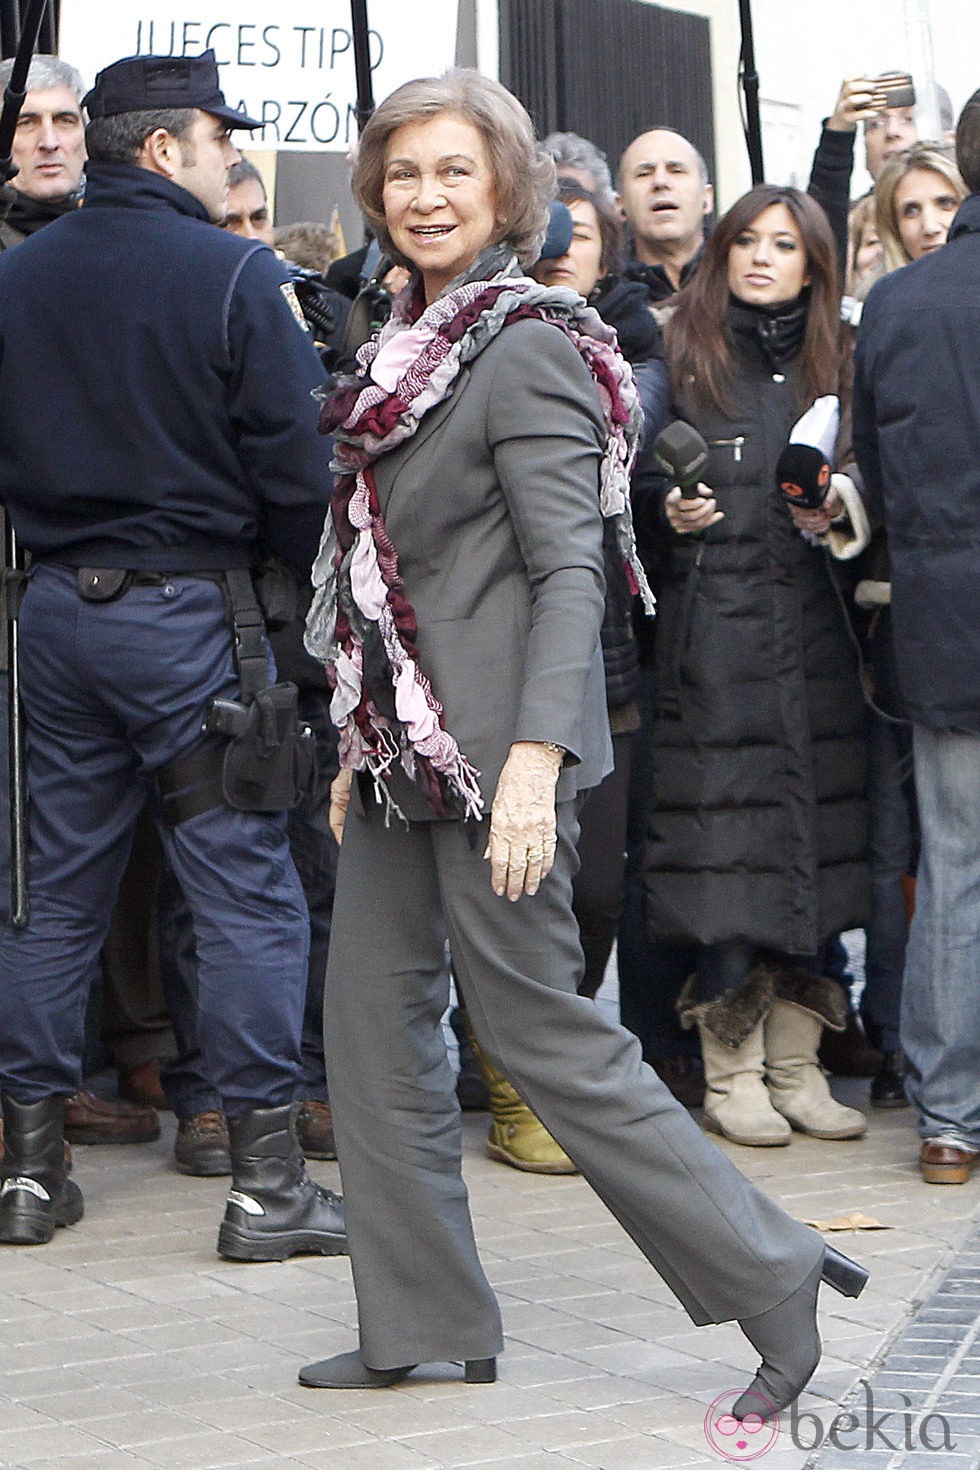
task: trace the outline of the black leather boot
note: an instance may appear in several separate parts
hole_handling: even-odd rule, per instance
[[[77,1223],[85,1212],[80,1188],[67,1175],[64,1139],[64,1096],[53,1096],[32,1104],[21,1104],[5,1092],[2,1101],[5,1129],[5,1152],[0,1174],[0,1243],[18,1245],[44,1244],[51,1240],[57,1228]]]
[[[274,1261],[298,1254],[340,1255],[348,1252],[342,1198],[318,1185],[309,1177],[295,1131],[296,1104],[273,1108],[253,1109],[228,1121],[233,1181],[218,1239],[218,1253],[225,1258],[243,1261]]]

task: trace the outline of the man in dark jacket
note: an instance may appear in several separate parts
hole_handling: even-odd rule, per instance
[[[967,102],[957,127],[957,162],[971,193],[961,206],[943,249],[881,280],[867,300],[858,342],[854,404],[854,445],[867,488],[883,507],[891,557],[894,634],[900,686],[913,723],[915,768],[922,842],[914,917],[906,956],[901,1039],[911,1065],[908,1093],[919,1113],[922,1178],[931,1183],[964,1183],[980,1161],[980,831],[980,635],[976,613],[980,597],[980,356],[980,89]]]
[[[627,278],[642,281],[654,303],[667,299],[685,284],[696,270],[703,252],[707,221],[715,199],[704,159],[688,140],[671,128],[659,127],[639,135],[625,150],[620,164],[619,193],[621,207],[632,234],[635,256],[624,272]]]
[[[85,159],[84,130],[80,100],[85,89],[79,72],[55,56],[36,55],[30,63],[26,84],[26,93],[11,144],[11,158],[16,171],[12,184],[0,188],[0,253],[12,248],[52,220],[77,207]],[[7,656],[5,639],[0,641],[0,915],[5,922],[9,906],[10,868],[8,784],[6,768],[7,732]],[[9,85],[14,61],[0,61],[0,93]],[[0,621],[5,622],[5,601],[0,588]],[[2,544],[3,514],[0,510],[0,540]]]
[[[82,1194],[64,1172],[62,1100],[77,1088],[85,994],[146,790],[155,783],[168,813],[160,832],[194,917],[199,959],[201,1044],[229,1120],[234,1183],[219,1236],[219,1252],[237,1259],[278,1259],[302,1251],[338,1253],[346,1246],[340,1202],[308,1179],[293,1130],[291,1105],[300,1076],[299,1043],[306,974],[309,921],[279,812],[234,808],[212,789],[225,741],[201,730],[212,697],[235,701],[242,691],[225,610],[226,585],[254,564],[261,548],[297,567],[310,564],[322,524],[329,476],[309,394],[323,380],[319,361],[296,312],[286,272],[269,249],[210,227],[224,213],[228,168],[238,160],[229,129],[260,126],[225,104],[212,52],[197,58],[140,57],[107,67],[88,96],[88,189],[85,205],[0,258],[0,495],[33,562],[20,616],[31,801],[30,922],[5,933],[0,954],[0,1069],[7,1148],[0,1193],[0,1243],[39,1244],[82,1216]]]

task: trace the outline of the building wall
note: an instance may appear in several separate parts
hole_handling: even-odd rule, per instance
[[[834,0],[821,0],[818,7],[809,0],[753,0],[754,28],[764,119],[776,137],[766,172],[775,182],[806,182],[822,119],[832,111],[842,78],[907,68],[923,94],[930,69],[927,39],[931,31],[933,74],[951,95],[955,116],[980,82],[980,7],[975,0]],[[871,184],[863,165],[863,149],[858,138],[852,194],[855,198]]]
[[[885,70],[909,69],[921,90],[931,71],[951,94],[955,114],[980,83],[980,4],[975,0],[818,0],[751,0],[767,179],[806,186],[823,119],[832,111],[844,75],[875,75]],[[738,71],[741,34],[738,0],[640,0],[708,18],[711,30],[717,195],[720,209],[726,208],[752,183],[742,124]],[[499,75],[497,0],[463,0],[475,7],[476,61],[489,75]],[[859,138],[853,192],[856,197],[869,186]],[[931,35],[932,57],[922,44]]]

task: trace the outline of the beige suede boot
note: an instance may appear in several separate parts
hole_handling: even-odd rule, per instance
[[[772,1000],[771,983],[754,969],[734,991],[703,1003],[696,1000],[696,977],[690,977],[676,1006],[685,1030],[697,1024],[701,1041],[706,1086],[704,1127],[744,1146],[769,1147],[789,1144],[792,1129],[773,1107],[764,1081],[763,1023]]]
[[[833,1140],[862,1137],[867,1128],[867,1120],[861,1112],[839,1103],[832,1097],[827,1079],[817,1059],[817,1051],[825,1023],[823,1017],[793,1001],[776,999],[765,1023],[765,1062],[769,1095],[773,1106],[796,1130],[819,1138]]]
[[[774,1109],[763,1077],[763,1021],[760,1020],[747,1038],[738,1047],[732,1047],[719,1040],[703,1023],[699,1025],[706,1083],[704,1122],[707,1129],[745,1146],[766,1147],[787,1145],[791,1138],[791,1128],[784,1118]]]
[[[467,1029],[476,1059],[488,1091],[491,1122],[487,1137],[487,1152],[490,1157],[526,1172],[546,1174],[578,1174],[577,1167],[539,1120],[501,1071],[489,1061],[475,1037],[467,1016]]]

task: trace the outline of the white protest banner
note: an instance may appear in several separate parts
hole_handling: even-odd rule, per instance
[[[349,0],[279,0],[275,6],[264,0],[172,0],[60,0],[59,55],[79,69],[90,85],[98,71],[119,58],[140,54],[193,55],[214,48],[226,100],[266,125],[253,141],[270,149],[345,151],[356,134],[356,86]],[[425,0],[424,7],[399,0],[368,0],[369,36],[375,101],[379,101],[402,83],[415,77],[437,75],[455,62],[457,0]]]

